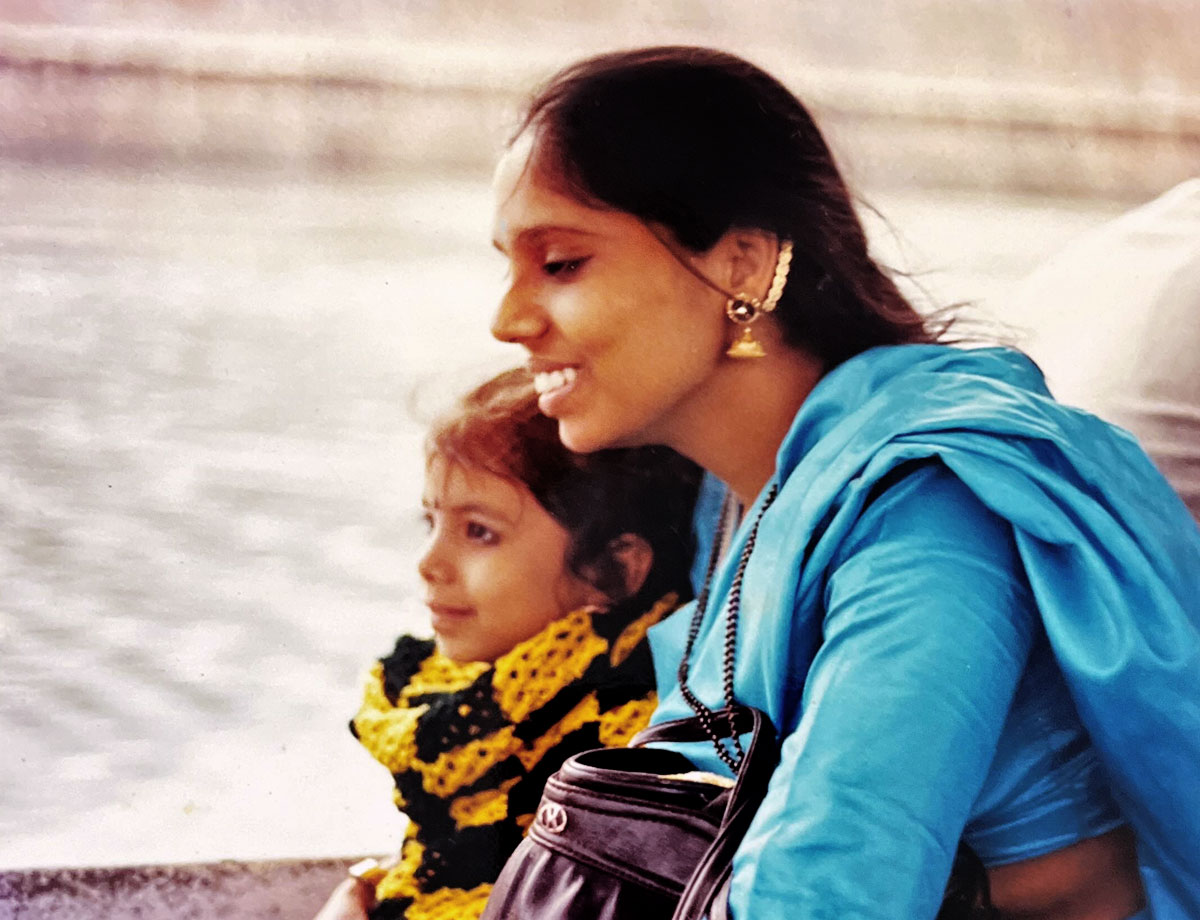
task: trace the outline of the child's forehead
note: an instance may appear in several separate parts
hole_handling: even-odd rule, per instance
[[[422,501],[425,506],[448,511],[461,510],[467,508],[482,508],[516,521],[522,516],[528,501],[533,501],[529,490],[520,483],[477,466],[453,462],[436,456],[427,463]]]

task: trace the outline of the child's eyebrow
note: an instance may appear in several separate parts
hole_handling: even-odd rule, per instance
[[[431,502],[423,499],[422,506],[426,509],[461,514],[479,514],[510,523],[514,523],[511,517],[493,506],[472,502],[468,502],[446,506],[441,505],[437,500]]]

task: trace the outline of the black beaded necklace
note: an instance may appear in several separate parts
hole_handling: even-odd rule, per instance
[[[710,551],[705,578],[690,624],[684,651],[677,676],[682,694],[689,707],[698,718],[721,760],[736,774],[745,755],[734,725],[733,709],[736,704],[733,687],[738,622],[742,584],[762,519],[778,494],[778,484],[773,484],[757,514],[741,553],[730,588],[725,620],[725,632],[722,663],[722,684],[729,725],[727,734],[732,746],[732,754],[724,741],[726,735],[718,732],[715,726],[716,714],[697,697],[688,686],[689,661],[705,615],[714,576],[722,551],[728,520],[732,512],[731,498],[727,495]]]

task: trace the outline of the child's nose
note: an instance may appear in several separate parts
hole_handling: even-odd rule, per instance
[[[453,576],[452,566],[439,545],[441,541],[431,540],[418,561],[418,572],[423,581],[430,584],[443,584],[449,582]]]

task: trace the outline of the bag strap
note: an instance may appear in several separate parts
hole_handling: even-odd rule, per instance
[[[729,911],[728,900],[730,891],[732,872],[726,875],[711,904],[708,909],[708,920],[731,920]]]
[[[774,726],[761,710],[740,706],[718,711],[714,724],[728,725],[738,734],[751,733],[751,739],[743,759],[716,837],[698,864],[683,893],[671,920],[700,920],[707,915],[714,901],[727,896],[733,857],[765,795],[770,778],[778,763],[779,750]],[[631,741],[634,746],[658,742],[685,743],[707,741],[710,737],[698,716],[650,726]]]
[[[702,722],[697,716],[692,716],[651,725],[642,730],[629,742],[629,746],[636,747],[651,743],[688,743],[708,741],[710,737],[705,730]],[[732,710],[732,723],[729,709],[714,710],[714,716],[720,716],[720,725],[733,725],[733,730],[742,735],[755,730],[755,715],[762,715],[749,707],[739,705]]]
[[[769,719],[759,710],[739,706],[750,714],[753,734],[745,755],[720,828],[713,842],[697,866],[682,895],[672,920],[703,920],[720,891],[727,894],[734,856],[766,793],[769,781],[778,763],[779,753],[775,730]]]

